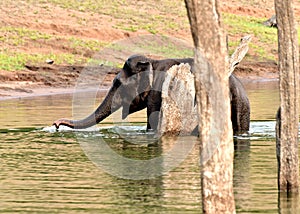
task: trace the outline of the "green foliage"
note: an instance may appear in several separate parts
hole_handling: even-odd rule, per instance
[[[166,58],[176,58],[193,57],[193,50],[192,46],[185,41],[182,40],[159,35],[147,35],[143,36],[138,37],[140,38],[135,39],[133,44],[118,42],[120,43],[114,43],[106,47],[115,51],[126,51],[138,53],[147,54],[151,54],[159,56]]]
[[[74,55],[70,54],[30,54],[24,53],[12,52],[2,51],[4,52],[0,52],[0,70],[12,71],[17,70],[22,70],[27,63],[36,64],[40,64],[45,63],[45,59],[50,59],[54,60],[56,64],[78,64],[85,63],[86,60],[82,58],[75,57]]]
[[[240,16],[232,14],[224,13],[223,16],[223,20],[228,29],[228,32],[232,35],[246,34],[250,34],[254,36],[256,38],[258,38],[258,41],[269,44],[273,44],[278,41],[277,40],[277,28],[272,28],[266,27],[261,23],[266,20],[247,16]]]
[[[91,58],[93,59],[88,59],[87,62],[88,65],[92,66],[103,65],[111,67],[116,67],[120,68],[124,65],[118,63],[105,60],[101,59],[95,59]]]
[[[172,40],[166,37],[162,37],[164,39],[156,41],[155,40],[151,41],[148,41],[144,43],[140,44],[140,47],[146,51],[150,53],[165,57],[166,58],[177,58],[192,57],[193,55],[193,50],[187,47],[182,46],[177,44],[180,44],[180,42],[176,43]]]
[[[16,70],[20,70],[24,68],[25,63],[24,59],[23,54],[19,54],[19,55],[16,54],[0,53],[0,69],[2,70],[11,71]]]
[[[24,65],[29,62],[32,63],[44,63],[46,59],[50,58],[54,60],[58,64],[65,63],[69,64],[80,63],[84,63],[88,60],[82,56],[86,51],[98,51],[102,48],[107,45],[107,43],[95,40],[89,39],[81,39],[73,37],[67,38],[44,33],[34,30],[18,27],[7,26],[3,27],[3,25],[0,29],[0,45],[4,44],[0,48],[0,69],[10,71],[16,70],[20,70],[24,69]],[[50,46],[54,44],[57,40],[61,40],[65,41],[65,46],[69,48],[81,51],[73,51],[70,53],[53,53],[50,49],[44,53],[32,53],[24,52],[19,51],[19,47],[28,46],[28,50],[31,51],[31,47],[38,49],[42,43]],[[81,54],[80,57],[76,55]],[[5,45],[4,49],[3,47]]]
[[[4,35],[0,37],[0,44],[4,42],[7,44],[13,45],[14,46],[23,45],[27,42],[26,41],[48,40],[52,38],[52,35],[47,34],[39,32],[39,31],[30,30],[25,28],[8,26],[2,27],[4,26],[0,27],[0,35]]]
[[[256,18],[249,16],[243,16],[225,13],[223,13],[223,21],[229,34],[230,35],[243,37],[242,36],[249,34],[253,36],[252,43],[251,41],[249,45],[249,49],[254,53],[257,58],[258,56],[261,60],[266,59],[274,60],[274,55],[271,50],[277,50],[277,28],[271,28],[267,27],[262,24],[265,20],[264,19]],[[229,41],[230,52],[232,52],[235,48],[238,45],[239,41]]]
[[[73,37],[72,37],[67,40],[70,42],[70,46],[73,48],[82,48],[87,49],[93,51],[99,51],[99,50],[107,45],[108,45],[108,43],[99,41],[97,40],[85,40]]]

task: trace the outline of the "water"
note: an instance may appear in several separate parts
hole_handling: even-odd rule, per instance
[[[87,131],[75,132],[64,130],[56,132],[50,127],[53,121],[61,117],[72,117],[73,96],[69,94],[61,95],[16,99],[0,101],[0,152],[1,160],[0,183],[0,212],[23,213],[201,213],[201,199],[198,148],[197,139],[193,137],[171,138],[163,139],[163,142],[157,141],[152,134],[145,132],[145,112],[141,112],[131,116],[128,120],[130,127],[122,124],[118,127],[113,127],[114,123],[118,120],[117,116],[108,118],[102,125]],[[277,189],[277,165],[276,161],[274,131],[275,124],[274,119],[279,103],[277,84],[270,82],[266,83],[245,83],[251,104],[251,137],[244,139],[236,139],[235,146],[234,175],[234,188],[237,213],[297,213],[296,209],[292,210],[296,198],[280,200]],[[120,157],[125,157],[131,160],[136,160],[139,165],[128,165],[127,159],[114,159],[102,151],[103,145],[107,145]],[[152,178],[139,180],[125,178],[138,171]],[[113,167],[124,169],[115,176],[104,166]],[[177,155],[183,155],[183,160],[172,159],[172,152]],[[143,165],[154,159],[161,164],[151,165]],[[94,107],[97,103],[91,102],[87,112]],[[103,154],[99,160],[94,154],[99,152]],[[87,100],[95,95],[89,96],[86,92],[84,96]],[[169,167],[177,161],[177,165]],[[103,97],[103,92],[97,95]],[[186,153],[190,154],[184,159]],[[176,144],[178,149],[173,149]],[[165,159],[159,159],[164,155]]]

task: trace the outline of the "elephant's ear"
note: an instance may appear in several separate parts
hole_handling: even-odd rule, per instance
[[[145,71],[147,71],[151,65],[151,63],[147,61],[141,61],[137,62],[136,69],[137,67],[137,73]]]

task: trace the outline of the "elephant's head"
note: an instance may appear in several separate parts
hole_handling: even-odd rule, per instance
[[[152,87],[153,79],[153,64],[154,60],[145,57],[141,55],[135,55],[128,58],[119,74],[115,78],[113,81],[113,84],[109,91],[104,100],[94,112],[90,115],[82,120],[78,120],[60,119],[54,122],[54,124],[58,129],[60,125],[64,125],[69,127],[78,129],[85,128],[89,127],[98,123],[123,106],[122,117],[124,119],[130,114],[145,108],[147,105],[147,98]]]
[[[116,81],[120,82],[120,85],[116,92],[112,104],[114,108],[116,103],[123,107],[122,115],[122,119],[124,119],[130,114],[145,108],[147,105],[147,98],[152,88],[153,81],[154,77],[154,73],[152,65],[154,61],[141,55],[134,55],[127,59],[125,63],[121,72],[116,76]]]

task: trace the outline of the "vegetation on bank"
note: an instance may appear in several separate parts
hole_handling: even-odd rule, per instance
[[[94,53],[108,47],[112,49],[119,50],[123,48],[131,48],[92,39],[87,39],[71,36],[61,36],[33,30],[26,26],[22,27],[10,26],[6,26],[0,22],[0,70],[23,70],[26,63],[42,63],[49,58],[54,60],[58,64],[83,64],[95,60],[93,59]],[[113,27],[119,29],[132,32],[139,30],[145,30],[154,35],[176,35],[176,32],[184,31],[189,32],[189,25],[184,2],[180,0],[165,0],[161,1],[153,0],[145,1],[119,0],[87,0],[83,1],[73,0],[26,0],[22,3],[31,4],[49,10],[53,6],[58,6],[65,9],[76,11],[87,12],[95,16],[102,14],[114,20]],[[253,39],[250,45],[248,60],[254,59],[265,60],[274,60],[277,50],[277,30],[274,28],[269,28],[262,25],[263,19],[253,17],[222,13],[224,25],[229,36],[229,48],[232,52],[239,42],[237,38],[241,37],[246,34],[253,34]],[[187,49],[184,47],[179,47],[170,42],[163,45],[159,42],[152,40],[140,46],[147,51],[165,57],[175,57],[192,56],[192,49]],[[78,25],[84,25],[85,17],[77,17]],[[52,51],[57,44],[63,44],[62,51]],[[41,46],[49,48],[49,51],[43,53],[38,51]],[[116,65],[104,59],[97,59],[108,64]],[[39,13],[38,9],[35,13]]]

